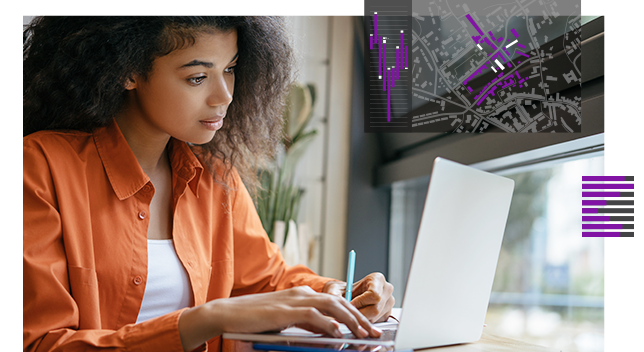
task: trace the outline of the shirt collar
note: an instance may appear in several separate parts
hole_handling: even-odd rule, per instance
[[[121,200],[128,198],[143,188],[150,180],[147,174],[143,171],[114,119],[108,126],[96,130],[93,134],[96,147],[111,185],[117,196]],[[185,180],[194,194],[198,196],[198,188],[203,169],[202,164],[185,142],[171,138],[168,147],[168,151],[173,174]]]

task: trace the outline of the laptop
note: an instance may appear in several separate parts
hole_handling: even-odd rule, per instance
[[[402,305],[402,310],[395,334],[381,339],[359,339],[352,335],[336,338],[314,334],[288,332],[264,334],[248,334],[224,333],[223,338],[256,342],[254,349],[294,351],[316,351],[336,349],[340,346],[346,350],[349,343],[361,350],[375,350],[371,346],[379,346],[379,351],[417,349],[479,341],[481,336],[514,186],[514,180],[492,174],[439,157],[434,162]]]

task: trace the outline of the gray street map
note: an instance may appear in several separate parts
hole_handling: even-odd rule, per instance
[[[444,0],[428,1],[412,1],[412,107],[411,120],[412,128],[419,131],[467,133],[492,131],[499,132],[581,132],[581,56],[580,5],[567,3],[568,8],[560,8],[564,1],[541,1],[535,0],[499,1],[498,5],[487,1],[450,1]]]

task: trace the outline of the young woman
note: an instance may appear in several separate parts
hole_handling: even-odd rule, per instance
[[[262,332],[294,325],[331,335],[339,335],[337,321],[344,323],[359,337],[380,335],[370,323],[386,319],[393,305],[392,286],[377,272],[354,284],[355,298],[350,304],[341,298],[346,283],[317,276],[303,266],[287,267],[275,245],[268,241],[245,185],[254,188],[253,164],[273,151],[280,134],[282,102],[291,83],[292,56],[281,18],[52,17],[35,19],[24,33],[24,122],[23,157],[24,233],[23,238],[24,306],[23,345],[25,351],[177,351],[234,349],[234,343],[220,339],[222,332]]]

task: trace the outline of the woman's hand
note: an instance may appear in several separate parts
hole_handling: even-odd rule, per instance
[[[317,333],[321,333],[336,337],[342,336],[337,322],[329,317],[335,318],[338,322],[343,323],[358,337],[363,338],[368,336],[379,337],[382,332],[376,328],[351,304],[339,296],[318,293],[307,286],[303,286],[276,292],[248,295],[244,296],[210,301],[203,305],[186,310],[181,316],[179,322],[179,329],[184,350],[189,351],[199,346],[211,338],[226,332],[251,333],[270,331],[278,331],[289,326],[296,326]]]
[[[396,301],[392,295],[394,289],[393,285],[387,282],[383,274],[379,273],[372,273],[353,284],[353,297],[351,301],[352,305],[359,309],[360,312],[372,322],[381,322],[387,320]],[[342,297],[344,297],[346,286],[346,282],[336,281],[330,281],[323,287],[323,292]]]

